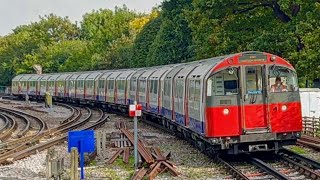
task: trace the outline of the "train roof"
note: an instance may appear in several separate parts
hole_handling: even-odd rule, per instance
[[[98,70],[98,73],[103,73],[100,79],[110,78],[117,74],[118,75],[124,72],[130,71],[133,79],[135,79],[142,75],[146,73],[145,71],[153,72],[157,72],[156,70],[160,68],[168,68],[173,70],[166,74],[166,78],[171,78],[183,69],[194,69],[193,73],[198,74],[195,76],[201,76],[206,73],[208,73],[207,68],[211,67],[213,72],[232,66],[237,66],[241,64],[244,65],[249,64],[253,64],[256,62],[261,62],[263,61],[268,64],[275,63],[280,64],[289,68],[294,69],[291,64],[282,58],[272,54],[264,52],[251,51],[244,52],[226,55],[211,58],[189,62],[177,64],[172,64],[159,66],[139,68],[126,69],[110,70]],[[81,72],[70,72],[58,73],[59,74],[65,74],[59,77],[70,77],[70,79],[77,77],[81,74],[88,74],[97,73],[97,71],[85,71]],[[20,78],[28,75],[22,74],[13,78],[13,81],[17,81],[25,78]],[[42,75],[46,76],[54,74],[58,74],[56,73],[50,73]],[[200,66],[203,68],[196,68]],[[207,64],[208,66],[203,65]],[[201,69],[205,68],[206,70]]]

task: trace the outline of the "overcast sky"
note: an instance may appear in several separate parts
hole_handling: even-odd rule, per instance
[[[150,12],[152,8],[156,5],[160,5],[163,0],[0,0],[0,36],[3,36],[11,32],[16,26],[30,23],[38,20],[39,15],[43,15],[52,13],[63,17],[67,16],[73,21],[80,21],[85,13],[89,12],[93,9],[107,8],[108,9],[114,9],[115,6],[121,6],[125,3],[129,9],[133,9],[142,12]]]

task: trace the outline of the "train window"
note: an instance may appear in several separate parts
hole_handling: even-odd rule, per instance
[[[287,92],[291,92],[298,91],[298,82],[296,72],[285,67],[277,66],[271,66],[269,70],[269,83],[270,87],[269,88],[271,93]]]
[[[158,84],[157,80],[152,81],[154,82],[153,91],[154,94],[157,94],[158,88]]]
[[[200,80],[196,80],[195,83],[195,89],[194,93],[195,93],[194,97],[194,101],[200,102],[200,96],[201,98],[200,89],[201,89],[200,84]]]
[[[228,70],[224,70],[217,73],[210,78],[207,83],[207,91],[211,91],[209,92],[207,92],[207,96],[215,95],[215,96],[234,95],[238,94],[238,69],[234,69],[232,74]]]
[[[144,93],[145,93],[146,81],[147,80],[140,80],[139,92]]]
[[[114,88],[114,80],[109,80],[108,83],[108,89],[113,90]]]
[[[154,85],[154,80],[150,80],[149,83],[150,83],[149,92],[152,93],[153,93]]]
[[[164,80],[164,96],[170,96],[171,95],[170,90],[171,92],[171,85],[170,80]]]
[[[246,90],[247,94],[262,94],[262,67],[260,66],[253,66],[251,67],[247,67],[245,68],[246,86]]]
[[[98,87],[99,85],[99,89],[104,89],[104,84],[105,80],[99,80],[98,84],[99,83]]]
[[[137,81],[135,80],[131,80],[130,83],[130,91],[135,91],[136,89],[136,85]]]
[[[192,101],[194,100],[195,92],[195,81],[194,80],[190,80],[189,83],[189,100],[193,100]]]
[[[80,89],[82,89],[84,86],[84,81],[82,80],[78,80],[77,84],[77,88]]]
[[[41,81],[40,84],[41,88],[44,88],[46,85],[46,81]]]
[[[183,80],[177,80],[176,83],[177,87],[176,88],[176,97],[182,99],[183,97],[183,93],[184,87]]]
[[[125,88],[125,80],[118,80],[117,83],[118,90],[124,90]]]

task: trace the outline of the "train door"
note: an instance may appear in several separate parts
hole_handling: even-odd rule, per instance
[[[243,78],[242,81],[242,90],[243,94],[242,103],[242,126],[244,133],[260,133],[268,131],[268,105],[266,93],[266,81],[265,77],[266,67],[264,66],[243,66],[242,69]]]

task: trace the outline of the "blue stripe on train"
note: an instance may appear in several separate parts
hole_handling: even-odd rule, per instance
[[[142,105],[142,110],[147,110],[146,103],[144,102],[140,102],[138,103]]]
[[[158,114],[158,106],[152,105],[150,103],[150,112]]]
[[[179,113],[175,112],[174,115],[175,113],[175,119],[176,117],[175,121],[179,124],[185,126],[185,116]]]
[[[125,104],[125,99],[117,99],[117,103],[120,104]]]
[[[100,101],[105,101],[105,96],[97,96],[97,100]]]
[[[189,119],[190,121],[189,128],[197,132],[198,133],[202,134],[203,133],[204,133],[205,126],[204,122],[200,121],[190,117]]]
[[[161,112],[162,116],[163,116],[171,120],[172,120],[172,111],[164,107],[162,107],[162,111]]]

